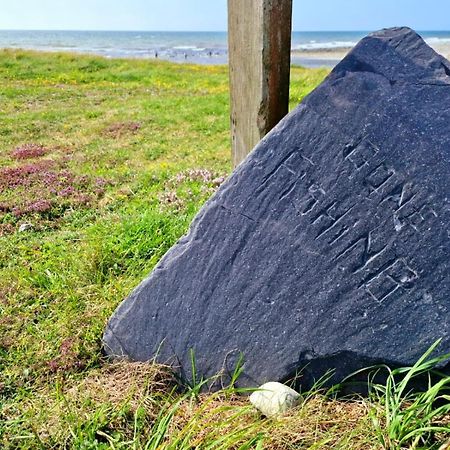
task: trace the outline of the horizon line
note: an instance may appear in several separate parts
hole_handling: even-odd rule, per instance
[[[77,29],[73,28],[69,29],[47,28],[48,29],[40,28],[0,28],[0,31],[28,31],[63,32],[114,32],[137,33],[141,32],[144,33],[215,33],[228,33],[228,30],[149,30],[135,29],[137,30],[129,29]],[[332,29],[322,30],[292,30],[292,33],[297,33],[301,32],[310,33],[337,33],[344,32],[365,33],[386,28],[387,27],[370,30],[342,29],[330,30]],[[450,29],[446,30],[442,29],[412,29],[418,32],[450,32]]]

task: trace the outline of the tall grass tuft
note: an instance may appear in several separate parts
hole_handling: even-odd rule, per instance
[[[450,434],[450,417],[445,418],[450,412],[450,376],[442,374],[435,369],[438,364],[447,361],[450,357],[450,353],[437,357],[430,357],[439,345],[440,339],[434,343],[412,367],[400,368],[393,370],[386,366],[383,367],[387,372],[387,379],[385,384],[372,384],[372,389],[374,396],[371,418],[380,442],[385,449],[399,450],[405,448],[411,449],[428,448],[439,448],[439,434]],[[424,377],[428,379],[427,389],[415,390],[411,387],[415,381]]]

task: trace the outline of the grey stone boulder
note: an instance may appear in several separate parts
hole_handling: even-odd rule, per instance
[[[413,30],[395,27],[367,35],[311,94],[264,138],[197,215],[188,232],[161,260],[152,273],[121,303],[107,324],[104,336],[105,353],[143,361],[151,359],[172,364],[190,378],[190,348],[195,352],[197,372],[206,377],[222,372],[226,379],[242,353],[245,362],[238,385],[255,387],[271,380],[285,381],[301,372],[300,383],[306,388],[332,368],[336,371],[332,383],[363,367],[378,363],[400,366],[411,365],[438,339],[442,339],[438,353],[450,351],[450,63],[431,49]]]

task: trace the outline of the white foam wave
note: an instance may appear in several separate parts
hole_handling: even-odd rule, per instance
[[[176,50],[196,50],[197,48],[196,46],[182,45],[180,46],[173,46],[172,48]]]
[[[429,38],[425,38],[425,40],[429,45],[438,44],[450,44],[450,37],[448,38],[430,37]]]
[[[311,41],[304,44],[300,44],[293,46],[293,50],[324,50],[342,48],[350,48],[356,45],[357,41],[341,41],[321,42]]]

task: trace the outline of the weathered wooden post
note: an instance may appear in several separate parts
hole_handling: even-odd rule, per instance
[[[239,164],[266,133],[272,129],[288,112],[291,39],[292,19],[292,0],[228,0],[228,32],[231,105],[232,160],[235,167]]]

